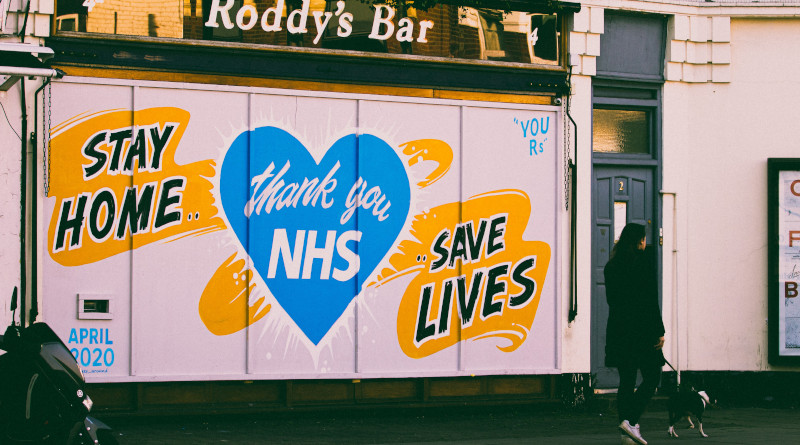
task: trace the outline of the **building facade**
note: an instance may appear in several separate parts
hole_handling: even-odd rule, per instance
[[[616,387],[615,373],[603,366],[606,308],[602,270],[618,233],[627,221],[646,224],[648,251],[657,264],[668,361],[678,372],[668,376],[723,388],[740,382],[764,395],[792,397],[783,384],[797,378],[794,314],[796,246],[794,214],[798,166],[791,108],[800,92],[800,61],[792,54],[800,37],[799,2],[451,2],[197,1],[17,1],[4,2],[2,105],[8,125],[0,125],[5,175],[2,220],[4,308],[15,285],[25,294],[24,319],[49,322],[73,352],[103,406],[124,410],[187,406],[279,408],[306,404],[439,403],[468,400],[580,399]],[[26,43],[27,60],[8,57]],[[20,68],[41,70],[15,76]]]

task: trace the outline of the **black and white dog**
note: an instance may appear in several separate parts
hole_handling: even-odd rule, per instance
[[[679,437],[675,431],[675,425],[678,420],[686,417],[690,424],[689,428],[694,428],[695,426],[691,419],[692,415],[697,419],[699,431],[702,437],[709,437],[703,430],[702,420],[705,409],[714,402],[705,391],[697,391],[693,388],[688,391],[681,391],[671,396],[668,402],[669,424],[668,434],[672,437]]]

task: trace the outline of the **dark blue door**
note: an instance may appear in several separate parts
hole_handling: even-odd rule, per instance
[[[595,376],[594,386],[599,389],[614,388],[618,387],[618,377],[616,369],[605,367],[604,360],[605,356],[606,324],[608,316],[608,307],[606,302],[603,270],[612,248],[625,224],[630,223],[638,223],[646,226],[648,251],[653,251],[652,247],[654,240],[653,215],[654,206],[653,169],[644,167],[623,167],[595,165],[593,175],[593,200],[592,267],[592,317],[591,371]]]

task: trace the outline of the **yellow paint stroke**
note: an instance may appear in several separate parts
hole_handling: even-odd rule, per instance
[[[412,166],[422,161],[431,161],[436,163],[436,168],[428,174],[426,178],[417,184],[422,188],[427,187],[442,178],[450,169],[453,159],[453,153],[451,147],[446,143],[440,140],[432,139],[419,139],[399,145],[405,155],[409,156],[408,165]]]
[[[501,351],[509,352],[518,348],[528,336],[536,314],[550,261],[551,247],[545,242],[523,240],[523,234],[531,215],[530,199],[524,192],[517,190],[501,190],[476,196],[463,203],[455,202],[442,205],[414,217],[411,232],[415,239],[402,242],[397,253],[390,258],[391,267],[382,270],[373,286],[380,286],[412,271],[416,274],[405,290],[398,310],[397,323],[398,341],[405,354],[413,358],[425,357],[449,347],[462,340],[494,338],[503,342],[496,345]],[[451,237],[443,244],[449,249],[453,248],[453,236],[457,225],[472,222],[474,235],[482,219],[501,218],[507,214],[504,232],[494,238],[495,243],[502,241],[504,248],[487,257],[485,245],[481,254],[473,261],[456,260],[454,269],[447,267],[430,272],[433,262],[439,258],[432,247],[444,229],[449,230]],[[468,293],[477,272],[486,272],[504,264],[509,264],[509,273],[496,278],[506,289],[487,300],[487,283],[483,280],[473,313],[460,314],[458,295],[455,289],[449,305],[440,311],[444,282],[463,275],[466,280],[466,288]],[[534,282],[536,287],[524,304],[512,308],[511,297],[524,294],[524,281]],[[422,310],[423,287],[433,285],[427,313]],[[435,325],[435,334],[419,341],[420,325],[424,326]],[[484,307],[500,302],[502,306],[502,312],[483,317]],[[535,266],[523,268],[524,261],[535,256]],[[518,267],[522,279],[512,279],[513,270]],[[442,317],[444,311],[448,311],[447,317]]]
[[[261,297],[252,305],[248,306],[249,296],[255,292],[256,286],[252,281],[252,271],[246,268],[244,259],[235,260],[237,255],[233,254],[221,265],[211,278],[203,292],[199,302],[199,313],[201,319],[209,331],[218,336],[227,335],[237,332],[258,321],[269,313],[272,305],[264,305],[265,297]]]
[[[214,160],[205,160],[179,166],[175,161],[175,155],[190,118],[189,112],[178,108],[160,107],[136,111],[114,110],[76,116],[58,127],[51,141],[51,171],[50,192],[56,199],[48,231],[48,251],[52,259],[64,266],[74,266],[92,263],[158,241],[171,241],[190,234],[200,235],[225,228],[223,220],[217,215],[210,178],[216,174]],[[148,139],[142,157],[147,159],[146,166],[140,169],[138,157],[132,157],[133,171],[114,171],[108,167],[116,146],[115,142],[104,141],[94,145],[95,155],[89,156],[84,149],[96,134],[131,129],[135,135],[139,128],[152,128],[155,124],[162,133],[168,124],[175,127],[156,165],[154,143]],[[151,203],[146,204],[142,201],[136,203],[137,216],[123,215],[122,208],[126,193],[133,188],[138,194],[150,186],[154,187]],[[107,156],[106,167],[96,174],[84,178],[84,169],[97,162],[97,152]],[[161,225],[156,223],[160,201],[171,203],[163,207],[161,213],[176,216],[177,220]],[[131,138],[123,141],[119,164],[123,167],[131,147]],[[109,192],[113,195],[114,211],[109,212],[109,200],[97,199],[102,196],[108,198]],[[85,202],[82,215],[77,212],[81,199]],[[56,247],[57,236],[60,232],[61,240]],[[180,187],[168,187],[177,181]],[[111,226],[111,230],[100,230]],[[124,229],[118,231],[121,223]]]
[[[86,120],[98,115],[105,114],[111,112],[122,111],[126,110],[121,108],[120,109],[104,110],[106,111],[94,112],[86,111],[66,120],[63,122],[51,128],[51,135],[55,136],[59,133],[64,129],[74,125],[82,120]]]

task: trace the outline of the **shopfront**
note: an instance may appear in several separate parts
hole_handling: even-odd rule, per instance
[[[37,200],[37,301],[45,318],[73,351],[88,381],[123,410],[172,404],[260,402],[277,406],[306,403],[405,400],[424,402],[469,396],[522,399],[555,397],[554,378],[562,373],[562,309],[569,298],[569,223],[565,133],[567,84],[565,20],[580,6],[556,2],[468,2],[246,1],[235,0],[155,2],[61,0],[56,5],[54,36],[46,41],[67,76],[44,87],[46,119]]]

